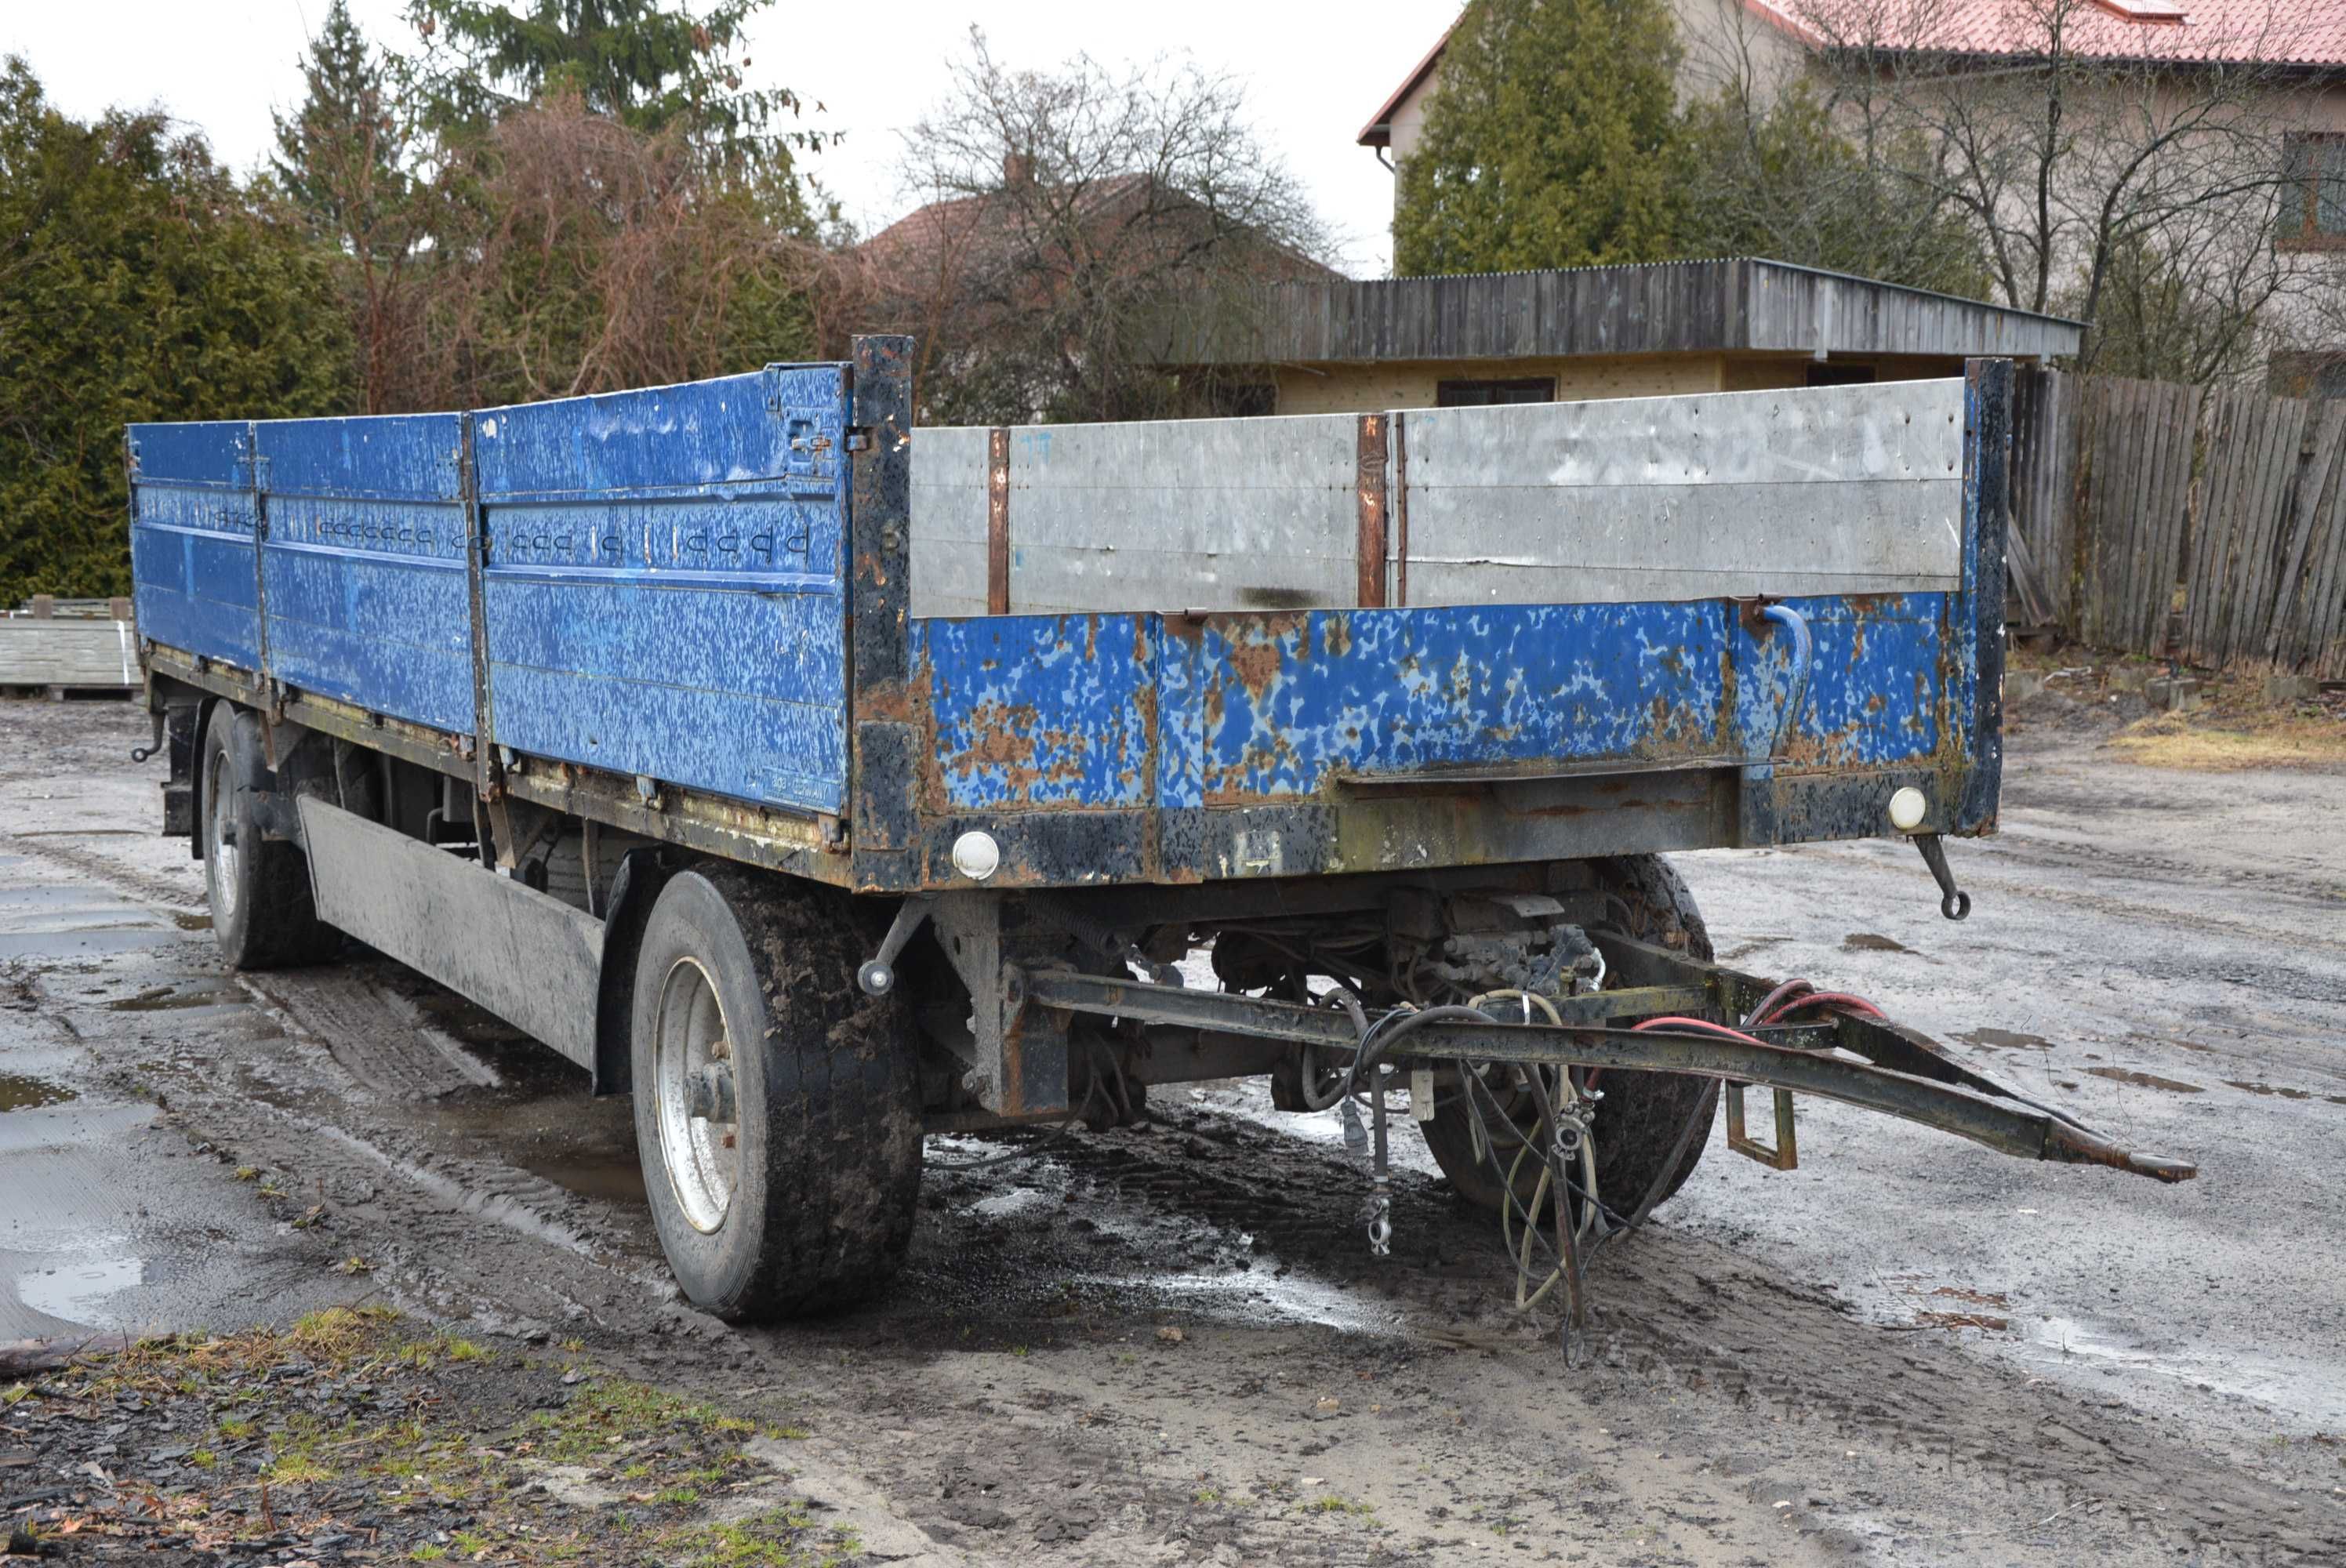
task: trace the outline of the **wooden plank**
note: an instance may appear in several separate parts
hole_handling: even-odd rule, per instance
[[[2263,648],[2264,657],[2280,662],[2286,643],[2292,665],[2301,652],[2298,610],[2303,600],[2304,579],[2311,545],[2332,491],[2341,439],[2346,437],[2346,404],[2331,401],[2323,402],[2312,440],[2313,454],[2300,471],[2281,551],[2277,558],[2274,605]]]
[[[2122,602],[2126,616],[2127,647],[2146,654],[2158,653],[2155,608],[2161,598],[2161,542],[2166,533],[2165,505],[2169,491],[2173,455],[2166,436],[2165,419],[2169,400],[2163,386],[2147,382],[2137,386],[2144,473],[2142,486],[2143,503],[2130,533],[2127,596]]]
[[[2151,628],[2154,651],[2167,653],[2174,641],[2176,590],[2184,578],[2192,481],[2198,454],[2196,437],[2202,394],[2199,388],[2188,386],[2176,389],[2169,398],[2162,438],[2168,447],[2168,494],[2161,506],[2166,526],[2160,544],[2160,569]]]
[[[2254,515],[2260,499],[2278,430],[2279,417],[2270,399],[2244,392],[2237,396],[2239,463],[2230,486],[2222,555],[2213,562],[2207,580],[2209,616],[2199,661],[2212,667],[2226,663],[2238,611],[2246,543],[2254,532]]]
[[[2157,462],[2152,422],[2152,388],[2142,382],[2130,382],[2125,386],[2127,487],[2126,510],[2106,520],[2111,529],[2105,542],[2118,568],[2109,581],[2109,620],[2118,646],[2134,652],[2144,652],[2141,607],[2151,569],[2142,545],[2150,524]]]
[[[2056,614],[2065,630],[2073,634],[2077,626],[2076,602],[2077,483],[2082,470],[2081,461],[2083,378],[2064,372],[2055,372],[2059,399],[2055,468],[2050,497],[2052,527],[2051,557],[2055,565],[2050,574]]]
[[[7,617],[0,618],[0,686],[32,686],[79,688],[119,688],[139,685],[136,630],[130,621],[79,617]]]
[[[2237,392],[2217,392],[2204,412],[2208,457],[2201,481],[2191,557],[2187,565],[2187,616],[2183,654],[2193,662],[2205,664],[2212,621],[2216,561],[2220,560],[2228,548],[2232,481],[2240,464],[2237,431],[2239,400]]]
[[[2300,400],[2273,400],[2277,415],[2273,454],[2253,518],[2256,530],[2243,541],[2241,580],[2236,593],[2232,634],[2227,640],[2225,662],[2228,666],[2251,659],[2261,652],[2271,615],[2274,583],[2274,564],[2301,459],[2300,454],[2308,405]]]
[[[2346,677],[2346,483],[2339,484],[2327,513],[2323,537],[2315,545],[2320,564],[2314,573],[2309,603],[2307,662],[2310,671],[2323,678]]]

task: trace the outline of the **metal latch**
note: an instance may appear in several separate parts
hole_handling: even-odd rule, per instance
[[[1776,1143],[1771,1148],[1749,1136],[1744,1097],[1748,1085],[1731,1082],[1724,1084],[1729,1148],[1773,1169],[1787,1171],[1797,1168],[1798,1157],[1792,1093],[1783,1088],[1773,1089]]]

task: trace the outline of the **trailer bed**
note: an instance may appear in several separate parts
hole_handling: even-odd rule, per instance
[[[575,814],[875,892],[964,886],[949,852],[971,830],[1001,843],[997,887],[1217,881],[1778,843],[1881,833],[1891,792],[1919,789],[1930,833],[1993,831],[1997,782],[2009,365],[1981,361],[1964,380],[1484,409],[1006,430],[911,429],[902,364],[790,365],[706,382],[454,414],[131,427],[133,550],[140,633],[153,668]]]

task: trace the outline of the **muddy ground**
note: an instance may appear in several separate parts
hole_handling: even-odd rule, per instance
[[[678,1302],[648,1232],[625,1104],[589,1100],[582,1074],[399,967],[362,954],[332,968],[239,978],[218,963],[185,842],[157,839],[158,765],[128,761],[146,728],[128,705],[7,702],[0,721],[0,1339],[101,1334],[100,1350],[149,1332],[220,1335],[343,1306],[399,1308],[392,1335],[459,1337],[484,1357],[403,1370],[469,1412],[464,1442],[503,1457],[599,1389],[653,1387],[773,1435],[744,1488],[765,1509],[779,1474],[804,1527],[749,1540],[740,1501],[633,1502],[616,1460],[536,1492],[525,1514],[410,1501],[362,1432],[313,1481],[371,1528],[181,1530],[170,1548],[201,1563],[458,1557],[620,1562],[1926,1563],[2346,1561],[2346,773],[2309,769],[2172,773],[2110,760],[2096,708],[2056,704],[2015,720],[2000,838],[1952,849],[1977,912],[1949,926],[1918,858],[1891,843],[1683,858],[1721,951],[1745,969],[1856,988],[1992,1071],[2205,1174],[2178,1189],[2096,1170],[2023,1165],[1934,1134],[1804,1103],[1800,1171],[1773,1174],[1714,1147],[1687,1192],[1594,1268],[1596,1327],[1566,1360],[1548,1319],[1518,1315],[1494,1232],[1455,1208],[1420,1156],[1402,1182],[1393,1257],[1372,1261],[1357,1224],[1363,1183],[1324,1120],[1280,1117],[1250,1088],[1158,1091],[1153,1125],[1060,1139],[1029,1159],[954,1171],[1006,1145],[935,1139],[911,1268],[882,1305],[816,1326],[741,1332]],[[209,1395],[124,1399],[120,1361],[35,1376],[0,1413],[0,1501],[18,1521],[119,1518],[138,1496],[275,1523],[256,1488],[313,1429],[263,1420],[238,1466],[193,1468]],[[658,1420],[622,1402],[613,1436],[655,1450]],[[88,1529],[47,1543],[71,1556],[137,1544]],[[305,1357],[278,1339],[240,1377]]]

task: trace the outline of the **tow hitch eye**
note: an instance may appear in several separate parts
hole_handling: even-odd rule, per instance
[[[1946,858],[1940,834],[1935,833],[1913,834],[1913,840],[1933,876],[1942,892],[1941,911],[1945,920],[1959,921],[1966,919],[1971,911],[1972,901],[1969,895],[1957,888]]]
[[[687,1080],[688,1115],[694,1119],[703,1119],[719,1124],[731,1124],[737,1120],[734,1080],[729,1065],[723,1062],[710,1062],[695,1070]]]

